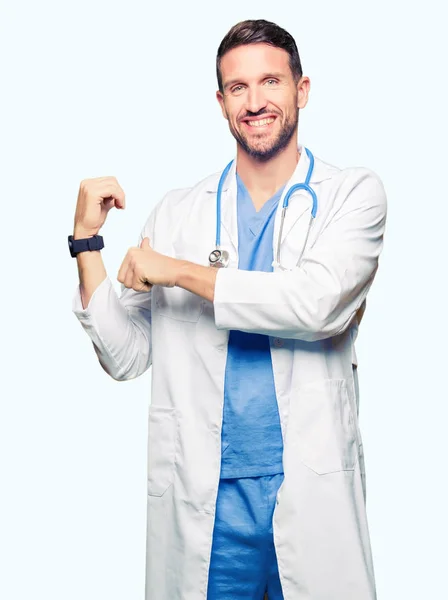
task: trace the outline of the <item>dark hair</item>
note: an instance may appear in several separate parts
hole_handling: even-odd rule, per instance
[[[216,63],[216,69],[219,91],[223,91],[221,71],[220,67],[222,56],[232,49],[242,45],[258,43],[265,43],[285,50],[289,55],[289,63],[296,84],[302,76],[302,68],[297,46],[293,37],[285,30],[274,23],[261,19],[259,20],[245,20],[233,26],[222,40],[217,52]]]

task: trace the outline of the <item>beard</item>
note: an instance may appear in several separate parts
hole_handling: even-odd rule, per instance
[[[260,162],[267,162],[281,152],[287,147],[297,128],[299,111],[297,110],[292,117],[286,120],[277,136],[274,139],[268,140],[260,145],[251,144],[245,136],[239,131],[235,129],[229,119],[229,128],[233,136],[242,149],[251,157]],[[256,113],[249,116],[262,116],[266,111],[260,114]]]

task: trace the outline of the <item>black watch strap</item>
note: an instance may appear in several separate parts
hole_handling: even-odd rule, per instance
[[[72,235],[68,235],[68,243],[71,257],[76,257],[80,253],[86,251],[93,251],[100,250],[104,248],[104,244],[103,237],[99,235],[94,235],[93,237],[81,239],[74,239]]]

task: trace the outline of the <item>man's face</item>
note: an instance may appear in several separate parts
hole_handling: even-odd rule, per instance
[[[289,54],[282,49],[260,43],[240,46],[229,51],[222,57],[221,66],[223,93],[217,91],[217,97],[222,109],[224,117],[228,120],[230,131],[244,151],[260,161],[266,161],[275,156],[288,145],[297,129],[298,121],[298,109],[306,105],[309,87],[309,79],[303,77],[296,85],[289,64]]]

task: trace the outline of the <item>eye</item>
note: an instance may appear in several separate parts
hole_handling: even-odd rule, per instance
[[[244,87],[242,84],[239,84],[232,87],[231,92],[233,94],[238,94],[242,92]]]
[[[271,87],[277,84],[279,82],[275,79],[269,78],[271,79],[267,79],[265,83],[270,87]]]

